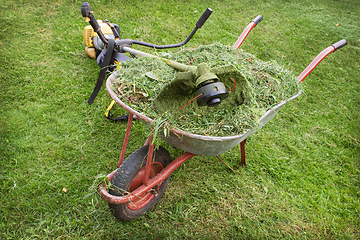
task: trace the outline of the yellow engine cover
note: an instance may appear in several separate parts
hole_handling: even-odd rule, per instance
[[[88,47],[92,47],[94,46],[93,41],[93,37],[98,36],[96,32],[94,32],[94,30],[91,25],[89,25],[84,28],[83,37],[84,44]],[[102,32],[106,35],[112,35],[113,33],[109,25],[101,20],[97,20],[97,21],[99,24]]]
[[[85,50],[86,53],[90,58],[95,59],[96,59],[96,49],[93,47],[86,47]]]

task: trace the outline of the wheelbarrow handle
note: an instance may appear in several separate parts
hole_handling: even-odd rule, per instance
[[[264,19],[263,18],[261,15],[259,15],[251,22],[256,24],[255,25],[254,27],[260,22]]]
[[[346,44],[347,46],[347,41],[344,39],[341,40],[336,43],[331,45],[336,49],[334,50],[337,50],[345,46]]]
[[[347,44],[347,40],[343,39],[323,50],[304,70],[297,78],[298,82],[301,83],[311,72],[325,57],[336,50],[337,50],[341,48]]]
[[[260,15],[258,15],[255,19],[248,24],[248,25],[243,31],[233,46],[234,49],[238,49],[241,45],[250,32],[259,22],[263,20],[263,17]]]

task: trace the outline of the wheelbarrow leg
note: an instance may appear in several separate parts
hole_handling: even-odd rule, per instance
[[[245,149],[246,139],[245,139],[240,143],[241,153],[241,167],[245,167],[246,165],[246,154]]]
[[[235,171],[227,164],[218,156],[215,156],[224,164],[232,171]]]
[[[128,118],[128,122],[126,131],[122,148],[119,160],[117,167],[119,168],[120,166],[123,162],[125,155],[128,142],[130,134],[133,118],[133,116],[134,114],[130,112]]]
[[[246,156],[245,149],[246,139],[241,142],[240,141],[241,155],[241,167],[245,167],[246,165]],[[231,167],[224,162],[219,156],[216,156],[221,162],[227,166],[230,170],[234,171]]]
[[[152,162],[154,152],[154,148],[155,144],[153,142],[153,135],[151,135],[148,139],[150,144],[148,153],[146,163],[145,173],[144,175],[143,184],[146,185],[148,184],[150,172],[150,169]]]

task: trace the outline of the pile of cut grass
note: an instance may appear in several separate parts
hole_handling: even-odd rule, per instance
[[[122,69],[118,71],[118,78],[113,84],[113,90],[118,94],[119,98],[134,109],[149,117],[156,119],[164,117],[171,123],[171,127],[195,134],[211,136],[228,136],[241,134],[256,126],[259,119],[271,107],[292,96],[300,90],[295,77],[287,68],[273,61],[265,62],[248,53],[241,50],[235,50],[230,47],[218,44],[213,44],[192,49],[184,49],[175,53],[158,53],[159,56],[181,63],[196,65],[205,62],[210,68],[229,65],[234,65],[249,82],[252,88],[252,98],[240,105],[227,105],[223,103],[215,107],[194,107],[198,104],[194,100],[183,109],[178,108],[165,111],[159,111],[154,101],[162,89],[175,79],[178,72],[161,60],[144,57],[140,57],[122,64]],[[227,89],[233,87],[233,82],[229,79],[223,81]],[[189,102],[194,96],[184,96],[183,102]]]

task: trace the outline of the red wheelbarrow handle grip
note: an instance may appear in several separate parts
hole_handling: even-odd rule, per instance
[[[262,21],[263,17],[260,15],[258,15],[253,21],[248,24],[248,25],[243,31],[233,46],[234,49],[238,49],[241,45],[252,29],[261,21]]]
[[[305,69],[297,78],[298,82],[301,83],[311,72],[325,57],[336,50],[341,48],[347,44],[347,40],[343,39],[338,42],[332,45],[325,49],[308,65]]]

